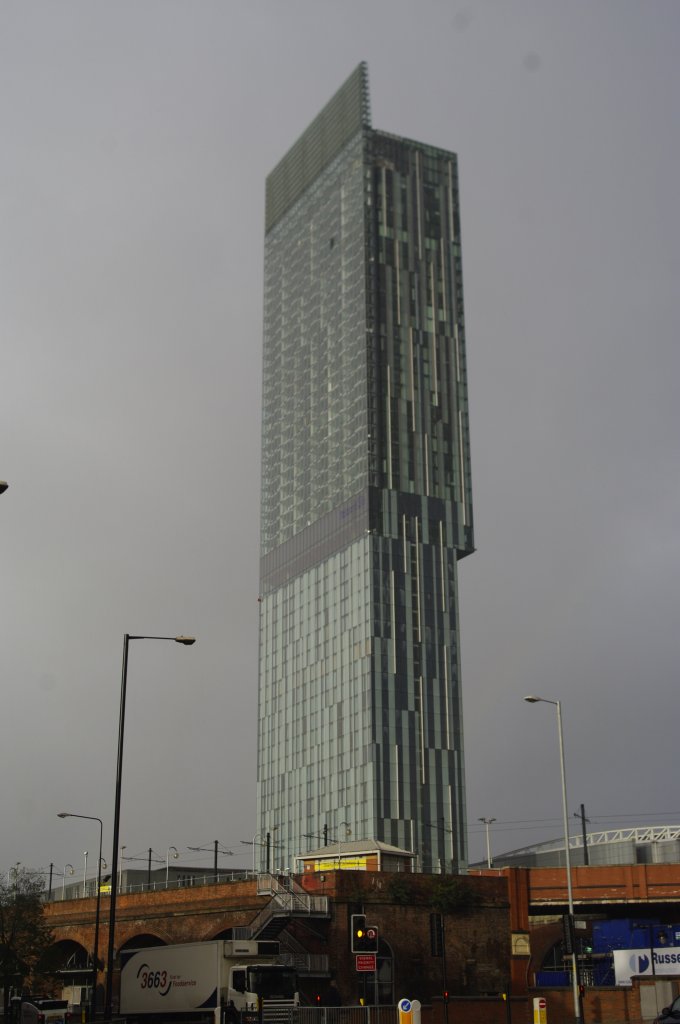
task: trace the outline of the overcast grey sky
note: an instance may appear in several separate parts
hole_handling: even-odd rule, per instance
[[[5,2],[0,5],[0,476],[11,484],[0,500],[0,822],[0,871],[15,863],[82,867],[84,849],[96,856],[97,828],[55,818],[61,809],[103,818],[105,857],[110,854],[123,633],[196,634],[196,647],[137,640],[130,650],[121,840],[130,855],[179,847],[183,862],[201,862],[185,848],[219,841],[235,851],[223,864],[248,865],[255,819],[260,393],[264,181],[265,176],[361,59],[369,61],[373,125],[459,154],[477,553],[461,565],[460,592],[470,851],[483,856],[483,816],[498,818],[491,838],[496,851],[560,835],[561,807],[555,709],[521,701],[528,692],[563,700],[570,812],[585,804],[593,828],[680,821],[676,779],[680,645],[680,327],[679,99],[680,4],[675,0],[363,0]]]

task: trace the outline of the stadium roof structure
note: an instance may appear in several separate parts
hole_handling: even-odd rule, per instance
[[[572,865],[601,865],[663,863],[680,863],[680,825],[658,825],[629,828],[619,828],[585,834],[586,845],[584,854],[584,838],[581,834],[569,836],[570,858]],[[565,848],[564,837],[494,855],[492,859],[492,867],[538,867],[565,866]],[[486,868],[486,860],[469,865],[473,869]]]

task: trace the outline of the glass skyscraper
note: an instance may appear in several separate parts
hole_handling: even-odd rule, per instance
[[[378,840],[415,851],[422,871],[459,871],[467,861],[462,716],[459,670],[457,563],[473,549],[473,539],[457,164],[455,154],[371,129],[367,69],[362,63],[268,176],[266,188],[259,671],[258,816],[262,844],[270,833],[272,866],[291,867],[296,854],[345,838]]]

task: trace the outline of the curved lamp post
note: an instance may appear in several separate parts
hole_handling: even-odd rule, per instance
[[[65,898],[65,881],[67,873],[67,868],[69,876],[73,876],[74,872],[74,867],[69,863],[64,866],[62,886],[62,902]]]
[[[488,870],[492,868],[492,861],[490,843],[490,825],[498,819],[492,817],[492,818],[481,817],[477,820],[484,823],[486,831],[486,841],[487,863]]]
[[[99,845],[99,854],[97,864],[97,888],[95,922],[92,976],[91,1012],[93,1020],[96,1014],[96,997],[98,970],[98,949],[100,918],[101,884],[102,850],[103,826],[102,821],[99,817],[64,812],[60,812],[57,816],[62,819],[69,818],[77,818],[85,820],[98,822],[100,830]]]
[[[568,821],[566,777],[561,705],[561,701],[532,696],[528,696],[523,699],[532,704],[541,702],[551,704],[556,707],[558,729],[562,792],[564,839],[565,843],[565,862],[567,881],[567,887],[569,918],[569,927],[573,931],[574,911]],[[580,1024],[581,1014],[579,991],[578,962],[575,946],[572,941],[573,950],[571,955],[572,963],[572,982],[574,1009],[576,1024]]]
[[[146,639],[172,641],[187,646],[195,644],[195,637],[179,636],[157,636],[124,634],[124,638],[121,685],[117,763],[113,834],[113,847],[111,867],[111,889],[106,974],[106,990],[105,1015],[107,1019],[111,1019],[113,989],[113,971],[117,883],[122,769],[127,673],[129,644],[131,640]]]
[[[171,846],[167,848],[166,857],[166,888],[168,887],[169,877],[169,865],[170,855],[171,851],[173,851],[172,855],[173,859],[178,859],[179,855],[176,846]]]
[[[257,874],[256,873],[256,865],[255,861],[256,857],[256,845],[258,845],[256,841],[262,837],[262,832],[258,832],[254,834],[252,841],[239,840],[244,845],[252,845],[253,861],[253,875]]]

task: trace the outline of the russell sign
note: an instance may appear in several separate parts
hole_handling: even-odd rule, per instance
[[[630,986],[633,977],[658,975],[665,976],[675,976],[680,975],[680,948],[675,949],[651,949],[613,950],[615,977],[615,984],[621,986]]]

